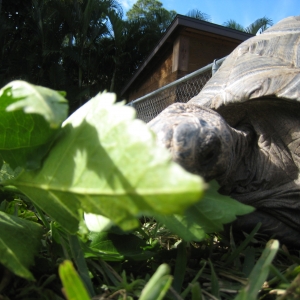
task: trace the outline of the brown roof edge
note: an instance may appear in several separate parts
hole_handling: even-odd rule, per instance
[[[200,20],[182,15],[177,14],[176,16],[159,41],[149,55],[141,65],[123,88],[120,95],[123,95],[152,59],[169,37],[175,30],[178,26],[184,26],[199,30],[208,32],[239,40],[243,42],[254,35],[237,30],[226,27],[212,23]]]

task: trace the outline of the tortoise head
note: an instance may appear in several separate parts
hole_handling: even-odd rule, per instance
[[[201,107],[190,104],[180,103],[175,103],[170,106],[148,124],[157,135],[158,142],[170,151],[173,159],[188,171],[202,176],[207,180],[226,174],[230,170],[228,169],[232,164],[234,157],[236,140],[238,137],[237,131],[230,127],[222,117],[217,113],[205,107]]]

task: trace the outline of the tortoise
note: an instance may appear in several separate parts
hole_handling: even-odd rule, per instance
[[[173,103],[147,124],[157,133],[158,142],[168,148],[174,160],[190,172],[201,175],[208,181],[215,179],[220,185],[219,192],[256,208],[255,212],[248,215],[238,217],[232,227],[248,232],[259,222],[263,223],[260,232],[278,239],[285,244],[300,247],[300,179],[299,175],[300,159],[300,15],[284,19],[261,34],[253,37],[240,44],[225,60],[219,69],[206,84],[199,94],[186,103]]]

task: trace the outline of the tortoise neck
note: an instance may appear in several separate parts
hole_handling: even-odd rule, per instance
[[[218,178],[216,178],[219,183],[221,187],[220,192],[227,195],[231,194],[233,189],[237,182],[237,177],[239,182],[246,182],[250,181],[249,174],[249,165],[254,165],[253,156],[251,153],[252,146],[254,142],[255,138],[253,131],[248,125],[243,125],[242,127],[235,129],[231,127],[232,138],[233,140],[231,152],[227,166],[226,172]]]

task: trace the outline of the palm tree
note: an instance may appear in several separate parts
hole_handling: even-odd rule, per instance
[[[153,11],[146,13],[144,17],[130,20],[123,20],[122,11],[116,0],[33,0],[27,1],[17,0],[0,2],[0,56],[2,63],[0,70],[0,82],[2,86],[11,80],[18,79],[26,80],[34,84],[38,84],[59,90],[66,90],[72,111],[97,93],[106,89],[118,93],[157,42],[168,25],[172,20],[173,11],[167,11],[160,7]],[[155,5],[156,1],[151,0]]]
[[[48,0],[50,5],[60,17],[61,27],[64,28],[64,40],[60,48],[61,56],[61,61],[65,71],[72,80],[72,87],[66,88],[72,98],[77,96],[78,105],[74,103],[74,108],[82,104],[95,93],[91,91],[101,90],[102,86],[98,81],[99,77],[97,73],[106,73],[110,71],[104,68],[99,70],[103,52],[99,50],[99,45],[102,39],[107,39],[110,35],[111,24],[109,21],[108,15],[114,12],[121,12],[121,7],[116,0],[67,0],[63,1],[59,0]],[[109,86],[106,85],[104,89],[109,89]]]
[[[268,28],[268,27],[273,25],[273,21],[270,19],[266,17],[264,17],[256,20],[247,27],[244,27],[232,19],[228,21],[223,23],[223,26],[231,28],[245,32],[255,35],[259,33],[261,33]]]
[[[186,15],[186,16],[200,20],[207,21],[209,22],[211,18],[210,17],[210,16],[204,13],[197,9],[193,9],[189,11]]]
[[[110,26],[108,26],[109,32],[110,37],[113,45],[114,51],[112,58],[114,62],[113,72],[111,80],[109,89],[111,92],[115,91],[115,84],[118,70],[121,63],[122,57],[127,54],[126,52],[122,51],[122,47],[124,43],[124,22],[122,19],[122,15],[123,14],[118,11],[113,10],[109,10],[107,16],[108,17]]]

